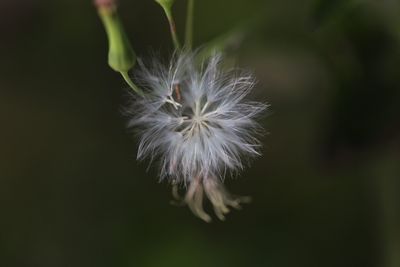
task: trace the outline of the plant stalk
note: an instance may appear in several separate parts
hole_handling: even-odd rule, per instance
[[[191,50],[193,46],[193,38],[194,18],[194,0],[188,0],[187,13],[186,23],[185,42],[185,47],[189,50]]]
[[[133,82],[129,76],[127,72],[120,72],[125,81],[130,87],[132,89],[139,95],[141,96],[145,96],[144,95],[143,91],[136,86]]]
[[[170,9],[164,8],[164,10],[168,20],[170,29],[173,42],[175,49],[180,50],[181,48],[181,47],[177,33],[176,25]]]

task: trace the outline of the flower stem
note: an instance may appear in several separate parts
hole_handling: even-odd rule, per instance
[[[144,96],[144,95],[143,91],[136,86],[133,82],[129,76],[127,72],[120,72],[125,81],[138,95],[143,96]]]
[[[165,13],[167,17],[169,24],[172,38],[175,49],[180,50],[181,48],[181,47],[177,33],[176,26],[171,10],[172,9],[164,8]]]
[[[193,34],[194,14],[194,0],[188,0],[187,12],[186,25],[185,41],[185,45],[188,50],[191,50],[193,46]]]

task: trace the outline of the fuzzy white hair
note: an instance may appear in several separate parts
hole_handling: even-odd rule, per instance
[[[187,191],[185,200],[194,213],[208,222],[211,218],[204,212],[202,206],[203,190],[211,201],[218,218],[223,219],[223,215],[229,211],[228,206],[238,207],[240,199],[234,199],[223,189],[222,180],[226,173],[234,173],[244,168],[244,160],[259,155],[260,142],[256,138],[261,128],[254,119],[266,108],[265,104],[244,100],[255,84],[253,76],[236,70],[225,72],[221,71],[221,56],[214,56],[208,61],[198,65],[194,54],[183,53],[178,55],[166,66],[155,60],[148,66],[140,63],[140,70],[136,72],[136,80],[145,90],[145,96],[134,99],[126,110],[130,116],[128,127],[134,129],[140,139],[137,158],[142,159],[149,158],[151,162],[156,159],[160,161],[161,169],[160,175],[161,179],[167,179],[174,184],[183,184],[187,186]]]

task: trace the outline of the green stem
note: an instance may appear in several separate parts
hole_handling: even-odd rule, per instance
[[[169,24],[172,38],[175,48],[175,49],[180,50],[181,48],[181,47],[177,33],[175,21],[174,21],[171,10],[166,8],[164,8],[165,13],[167,17]]]
[[[188,50],[191,50],[193,46],[193,34],[194,14],[194,0],[188,0],[187,12],[186,25],[185,41],[185,45]]]
[[[143,96],[144,96],[144,95],[143,91],[136,86],[133,82],[129,76],[127,72],[120,72],[122,76],[126,82],[138,95]]]

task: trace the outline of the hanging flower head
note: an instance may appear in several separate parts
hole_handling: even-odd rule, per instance
[[[246,97],[254,86],[254,79],[251,75],[235,70],[224,72],[220,70],[221,56],[215,56],[202,64],[196,64],[195,53],[179,53],[167,67],[155,59],[148,67],[140,62],[140,69],[136,74],[136,80],[145,91],[144,97],[135,97],[126,111],[131,116],[128,125],[138,133],[140,139],[137,159],[149,158],[152,162],[156,159],[160,164],[160,177],[167,180],[174,185],[182,184],[186,189],[186,194],[184,200],[195,214],[206,221],[210,221],[210,217],[203,211],[203,194],[210,200],[218,217],[224,220],[224,215],[229,211],[229,207],[240,208],[240,202],[246,199],[232,197],[223,187],[222,182],[226,173],[235,173],[244,167],[246,160],[259,155],[260,144],[256,137],[260,132],[260,127],[254,119],[267,107],[263,103],[246,101]]]
[[[253,157],[260,155],[260,144],[257,138],[261,130],[255,119],[266,108],[265,104],[246,100],[255,83],[252,75],[236,70],[222,71],[220,56],[210,56],[210,52],[224,50],[235,35],[218,38],[216,42],[211,42],[202,49],[201,57],[192,51],[193,35],[194,0],[188,0],[185,41],[183,47],[178,37],[172,11],[175,0],[155,0],[163,9],[170,27],[171,36],[176,52],[171,62],[165,65],[155,58],[151,64],[146,65],[139,61],[139,68],[133,81],[127,72],[137,63],[135,54],[123,28],[117,12],[117,0],[93,0],[96,6],[105,28],[109,42],[109,67],[120,73],[132,90],[132,101],[125,111],[129,118],[128,127],[139,135],[138,159],[142,160],[148,158],[151,162],[158,161],[160,166],[160,179],[169,181],[172,185],[175,197],[188,205],[195,215],[208,222],[212,219],[203,209],[203,196],[209,199],[218,218],[223,220],[230,207],[239,208],[241,203],[249,200],[247,198],[231,196],[222,185],[226,174],[234,174],[243,169],[246,162]],[[185,197],[180,199],[177,188],[180,184],[186,190]],[[197,58],[209,58],[209,60],[200,62]]]

